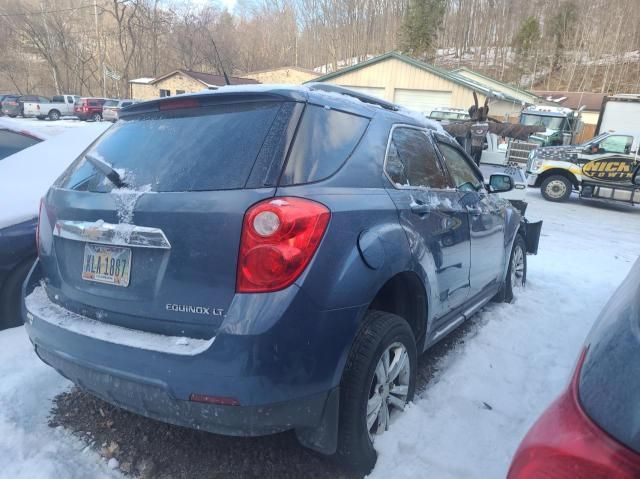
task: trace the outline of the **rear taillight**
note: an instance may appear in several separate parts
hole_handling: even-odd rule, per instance
[[[251,207],[245,214],[240,246],[236,289],[238,293],[248,293],[269,292],[283,289],[292,284],[306,268],[316,251],[323,236],[330,218],[330,211],[322,204],[306,199],[291,197],[282,197],[263,201]]]
[[[527,434],[515,455],[507,479],[631,479],[640,477],[640,455],[632,451],[612,438],[592,421],[582,409],[579,402],[578,391],[580,371],[586,355],[586,348],[581,356],[568,389],[547,410],[538,420]]]
[[[38,220],[38,221],[36,225],[36,245],[38,256],[40,253],[40,229],[41,217],[43,212],[44,198],[41,198],[39,207]]]

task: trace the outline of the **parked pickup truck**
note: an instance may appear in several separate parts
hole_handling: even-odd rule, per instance
[[[53,97],[51,102],[25,102],[24,107],[24,117],[35,117],[39,119],[49,118],[51,120],[58,120],[63,116],[74,115],[74,104],[80,97],[77,95],[72,95],[66,94],[64,95],[58,95]]]
[[[549,201],[560,202],[567,200],[573,191],[577,191],[581,198],[588,198],[612,200],[635,204],[640,203],[640,188],[631,181],[632,173],[640,163],[640,131],[616,131],[603,133],[580,145],[569,145],[537,148],[530,153],[527,165],[527,175],[528,185],[541,188],[542,196]]]

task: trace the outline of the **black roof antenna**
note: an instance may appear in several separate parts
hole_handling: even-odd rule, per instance
[[[210,40],[213,45],[218,61],[220,65],[220,69],[221,69],[225,80],[225,84],[227,85],[231,85],[231,83],[224,69],[224,67],[215,42],[211,36],[210,35]]]

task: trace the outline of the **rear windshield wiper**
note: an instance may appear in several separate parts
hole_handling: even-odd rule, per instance
[[[95,168],[105,175],[107,179],[113,183],[117,188],[120,188],[128,186],[123,180],[119,173],[114,169],[110,165],[104,161],[97,158],[89,154],[86,154],[85,157]]]

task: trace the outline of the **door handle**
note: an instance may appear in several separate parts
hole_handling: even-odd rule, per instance
[[[411,212],[415,214],[422,215],[426,214],[430,212],[432,208],[428,205],[424,203],[415,203],[415,202],[410,205]]]

